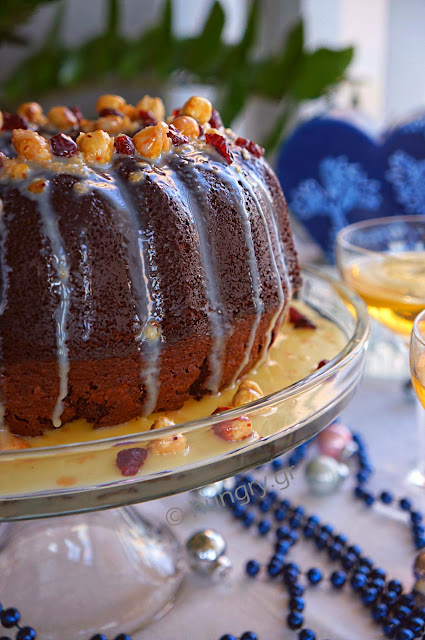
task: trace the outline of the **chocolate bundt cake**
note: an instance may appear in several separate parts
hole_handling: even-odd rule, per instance
[[[166,121],[161,100],[145,96],[136,107],[128,104],[120,96],[104,95],[97,102],[98,120],[87,120],[77,108],[55,107],[45,116],[38,103],[23,103],[16,114],[0,113],[0,211],[1,298],[0,303],[1,396],[5,425],[15,434],[34,436],[80,417],[98,426],[118,424],[144,414],[180,408],[188,398],[219,391],[244,375],[266,354],[282,321],[292,295],[301,282],[284,197],[274,173],[262,157],[263,148],[223,127],[220,117],[205,98],[193,97]]]

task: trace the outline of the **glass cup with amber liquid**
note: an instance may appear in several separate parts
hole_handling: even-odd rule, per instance
[[[336,258],[340,273],[345,282],[366,302],[370,316],[402,338],[407,350],[412,329],[416,318],[425,308],[425,216],[393,216],[395,217],[373,219],[350,225],[338,233],[336,245]],[[419,437],[424,439],[423,454],[419,463],[425,467],[425,412],[418,405],[418,429]],[[419,468],[410,473],[410,481],[425,487],[425,474]]]

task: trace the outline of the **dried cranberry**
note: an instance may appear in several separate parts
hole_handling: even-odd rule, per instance
[[[116,464],[118,468],[123,476],[135,476],[146,460],[147,454],[147,450],[143,448],[137,447],[119,451],[116,457]]]
[[[146,127],[147,126],[153,126],[157,124],[158,122],[157,118],[154,115],[151,111],[147,110],[139,110],[139,120],[142,125],[142,126]]]
[[[176,116],[180,115],[181,111],[180,109],[173,109],[172,112],[172,117],[178,117]]]
[[[3,112],[3,125],[2,129],[10,131],[16,129],[28,129],[28,120],[18,114],[11,114],[7,112]]]
[[[265,149],[261,146],[254,142],[246,138],[238,137],[235,141],[237,145],[246,149],[254,156],[258,158],[262,157],[264,155]]]
[[[211,117],[209,121],[210,126],[216,129],[218,129],[223,126],[223,124],[219,111],[213,108]]]
[[[50,145],[52,153],[57,156],[62,157],[72,157],[78,154],[79,149],[75,141],[70,137],[62,133],[58,133],[50,139]]]
[[[135,147],[132,139],[128,135],[124,134],[121,134],[115,137],[114,143],[116,152],[120,154],[130,155],[134,155],[135,151]]]
[[[79,123],[83,118],[83,114],[79,106],[75,105],[77,106],[69,107],[69,108],[71,112],[75,115]]]
[[[222,135],[214,133],[205,133],[206,142],[212,145],[225,159],[228,164],[233,163],[233,155],[230,150],[228,144],[226,140]]]
[[[317,370],[323,367],[330,362],[328,361],[330,360],[324,359],[320,361],[317,366]]]
[[[295,329],[302,328],[316,329],[316,326],[310,319],[293,307],[290,307],[289,314],[289,321],[293,324]]]
[[[99,117],[114,116],[122,116],[122,113],[119,111],[115,109],[109,108],[104,108],[98,113]]]
[[[169,129],[167,135],[171,140],[173,144],[173,145],[178,146],[182,144],[188,143],[188,138],[179,131],[174,125],[170,124]]]

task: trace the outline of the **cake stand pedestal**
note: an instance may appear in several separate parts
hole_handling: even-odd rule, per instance
[[[89,640],[94,633],[102,633],[111,640],[120,632],[131,634],[146,626],[169,610],[181,584],[185,565],[180,547],[169,528],[147,522],[130,505],[194,489],[235,475],[279,456],[308,440],[338,417],[357,389],[362,374],[369,331],[367,311],[362,301],[339,282],[310,270],[305,270],[301,299],[338,325],[346,336],[346,345],[333,360],[297,383],[245,406],[233,409],[226,414],[226,420],[248,415],[257,435],[242,441],[224,444],[220,453],[212,453],[206,443],[211,442],[211,428],[222,423],[223,417],[217,414],[161,430],[163,438],[185,432],[189,447],[198,448],[198,457],[189,462],[170,459],[166,467],[156,469],[145,465],[133,478],[119,476],[115,464],[118,448],[147,447],[152,435],[148,432],[78,444],[0,452],[0,523],[5,523],[0,531],[0,601],[5,608],[12,606],[20,610],[23,624],[37,629],[37,640]],[[83,479],[69,487],[70,471]],[[60,485],[53,479],[61,476],[69,483]],[[168,522],[176,525],[179,509]]]
[[[75,515],[66,517],[6,524],[0,535],[0,589],[4,607],[12,605],[18,608],[23,617],[23,623],[35,627],[39,640],[89,640],[97,631],[112,639],[121,632],[131,633],[143,628],[167,612],[171,607],[184,575],[184,562],[179,544],[169,528],[153,524],[146,520],[131,506],[120,509]]]

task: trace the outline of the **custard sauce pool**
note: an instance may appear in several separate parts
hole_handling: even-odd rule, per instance
[[[118,426],[95,429],[84,420],[79,420],[47,432],[41,437],[23,439],[29,448],[22,453],[13,451],[0,461],[0,495],[14,495],[46,489],[73,488],[96,485],[101,483],[118,481],[123,478],[115,464],[116,452],[130,446],[146,447],[147,443],[131,443],[131,435],[149,430],[158,413],[150,416],[139,418]],[[294,329],[293,325],[285,323],[270,350],[268,360],[247,376],[259,384],[265,396],[289,386],[314,372],[322,359],[331,360],[343,349],[347,341],[346,336],[334,323],[322,317],[304,303],[297,302],[293,305],[315,322],[317,329]],[[149,452],[146,461],[138,475],[142,476],[208,460],[241,448],[256,439],[270,435],[296,423],[300,416],[296,398],[286,402],[284,415],[279,411],[279,419],[273,419],[273,410],[252,417],[255,436],[239,443],[226,442],[209,430],[186,432],[189,447],[186,453],[158,455]],[[177,424],[208,416],[219,406],[231,406],[236,386],[213,396],[207,396],[199,401],[190,399],[180,410],[163,413]],[[47,455],[36,452],[39,447],[50,447],[88,442],[88,450],[76,452],[71,447],[67,450]],[[117,447],[108,445],[98,450],[102,439],[129,435],[128,442]],[[317,407],[326,405],[326,389],[322,390],[316,399]],[[8,434],[0,434],[0,448],[7,449]],[[155,434],[158,439],[161,432],[157,430]]]

